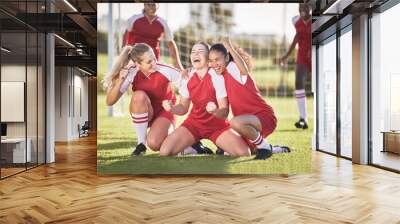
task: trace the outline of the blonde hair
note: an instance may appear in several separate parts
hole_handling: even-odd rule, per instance
[[[104,90],[108,91],[108,90],[112,88],[113,84],[113,80],[114,80],[118,77],[120,70],[128,64],[130,57],[129,59],[129,55],[132,49],[132,46],[128,46],[127,44],[122,50],[120,54],[115,61],[110,71],[107,73],[106,74],[102,82]]]
[[[141,57],[143,54],[153,49],[147,44],[143,43],[138,43],[134,45],[130,53],[130,57],[134,62],[141,63],[142,60]]]
[[[142,43],[138,43],[133,46],[128,45],[123,48],[119,56],[118,56],[111,69],[105,76],[103,81],[102,82],[104,90],[108,91],[109,90],[113,87],[113,81],[118,77],[119,73],[123,67],[125,67],[129,62],[129,60],[133,60],[135,62],[140,63],[141,61],[140,57],[146,52],[150,50],[152,50],[150,46],[146,44]]]
[[[210,48],[209,44],[205,43],[207,42],[201,41],[199,43],[198,41],[195,45],[199,44],[204,46],[207,52],[206,53],[208,54],[210,50]],[[194,45],[193,46],[194,48]]]

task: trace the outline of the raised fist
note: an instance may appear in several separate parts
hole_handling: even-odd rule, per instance
[[[213,102],[208,102],[206,108],[207,112],[211,114],[214,113],[217,108],[216,104]]]
[[[125,67],[121,69],[119,73],[119,77],[121,80],[125,80],[127,77],[129,72],[129,68],[125,68]]]

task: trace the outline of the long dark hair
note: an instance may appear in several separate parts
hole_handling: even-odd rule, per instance
[[[235,46],[235,49],[236,51],[244,61],[248,68],[249,72],[251,72],[253,68],[252,58],[251,55],[246,52],[241,48],[239,46]],[[223,54],[226,59],[227,57],[227,64],[228,64],[233,61],[234,61],[232,56],[227,50],[222,43],[218,43],[211,46],[210,51],[214,51],[212,50],[219,52]]]
[[[231,54],[229,53],[228,52],[226,48],[225,48],[223,44],[219,43],[212,45],[210,49],[210,53],[212,51],[216,51],[222,53],[227,60],[227,64],[232,61],[233,61],[233,58]]]

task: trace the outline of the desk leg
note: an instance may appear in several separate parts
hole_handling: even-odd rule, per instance
[[[386,135],[387,134],[383,133],[383,150],[380,152],[386,152]]]

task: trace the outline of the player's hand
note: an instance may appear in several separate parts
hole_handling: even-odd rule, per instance
[[[123,53],[125,51],[130,52],[133,48],[133,46],[129,45],[125,45],[122,50]]]
[[[213,102],[208,102],[206,107],[206,111],[211,114],[212,114],[216,111],[217,107],[215,103]]]
[[[124,67],[124,68],[121,69],[119,73],[119,79],[123,81],[124,80],[126,79],[129,72],[129,69]]]
[[[278,59],[278,61],[280,66],[285,67],[283,66],[287,65],[287,58],[288,57],[284,56]]]
[[[133,48],[133,46],[129,45],[127,45],[123,47],[121,51],[120,55],[124,55],[128,54],[129,55]]]
[[[232,49],[232,45],[233,46],[231,41],[229,37],[223,37],[221,40],[221,41],[225,48],[229,51]]]
[[[162,105],[165,111],[169,112],[169,110],[170,112],[172,108],[172,104],[171,100],[164,100],[162,103]]]

